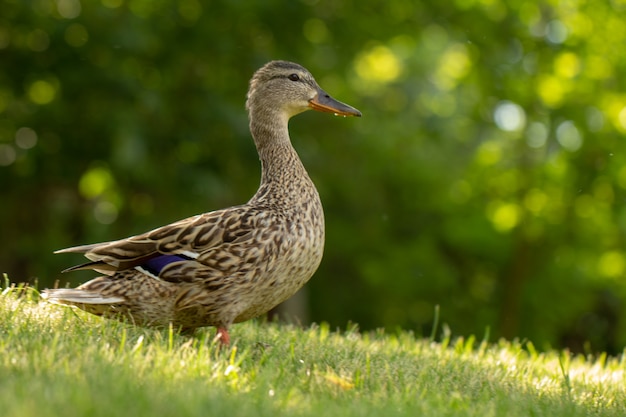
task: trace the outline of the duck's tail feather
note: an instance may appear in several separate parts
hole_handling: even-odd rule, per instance
[[[114,296],[105,296],[99,293],[80,289],[47,289],[42,292],[42,298],[52,303],[59,304],[65,304],[74,305],[78,304],[89,305],[108,305],[120,303],[127,301],[123,298]]]

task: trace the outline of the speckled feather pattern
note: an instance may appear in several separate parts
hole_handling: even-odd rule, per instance
[[[127,320],[138,325],[151,326],[174,326],[188,332],[205,325],[226,329],[233,323],[244,321],[263,314],[291,296],[309,280],[321,262],[324,245],[324,214],[318,193],[290,142],[287,126],[290,117],[308,109],[310,101],[322,91],[307,70],[297,64],[274,60],[256,72],[250,83],[247,105],[250,118],[250,128],[261,160],[262,175],[260,188],[248,203],[188,218],[143,234],[117,241],[74,247],[59,252],[83,253],[91,262],[69,269],[91,269],[105,274],[74,289],[47,290],[44,296],[53,302],[73,305],[97,315]],[[141,266],[161,255],[180,255],[153,275]],[[298,84],[287,78],[298,74]]]

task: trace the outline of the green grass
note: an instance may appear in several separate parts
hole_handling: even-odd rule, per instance
[[[144,329],[102,319],[71,309],[38,302],[37,291],[6,289],[0,297],[0,415],[5,417],[88,416],[307,416],[508,416],[623,416],[626,412],[625,361],[604,356],[591,360],[561,352],[538,353],[531,346],[514,342],[478,343],[472,338],[438,342],[417,338],[406,332],[390,335],[381,332],[361,333],[352,328],[338,333],[323,325],[306,329],[274,323],[250,322],[232,328],[233,348],[220,350],[212,341],[213,329],[208,329],[191,338],[173,332]]]

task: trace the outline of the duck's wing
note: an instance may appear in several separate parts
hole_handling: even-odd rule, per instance
[[[240,244],[251,238],[256,222],[250,220],[256,217],[249,206],[243,205],[191,217],[156,229],[146,233],[115,241],[73,247],[57,251],[54,253],[83,253],[91,262],[69,268],[63,272],[85,269],[90,269],[106,275],[112,276],[121,271],[133,268],[156,278],[172,281],[187,280],[174,271],[192,271],[206,266],[209,252],[223,252],[220,248],[227,249],[235,243]]]

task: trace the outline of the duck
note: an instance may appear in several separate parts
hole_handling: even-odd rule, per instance
[[[141,234],[114,241],[71,247],[54,252],[83,254],[89,261],[62,271],[91,270],[101,275],[75,288],[55,288],[42,291],[42,298],[52,303],[73,306],[98,316],[129,322],[137,326],[163,328],[171,326],[184,333],[194,333],[196,329],[211,326],[216,327],[216,339],[223,345],[230,345],[229,329],[233,325],[262,315],[290,297],[310,280],[322,260],[325,240],[324,212],[318,192],[291,142],[288,127],[289,118],[308,110],[330,113],[339,116],[361,117],[361,111],[333,98],[321,88],[307,69],[294,62],[277,60],[269,62],[256,71],[250,81],[246,103],[250,130],[261,164],[261,179],[259,189],[247,203],[186,218]]]

